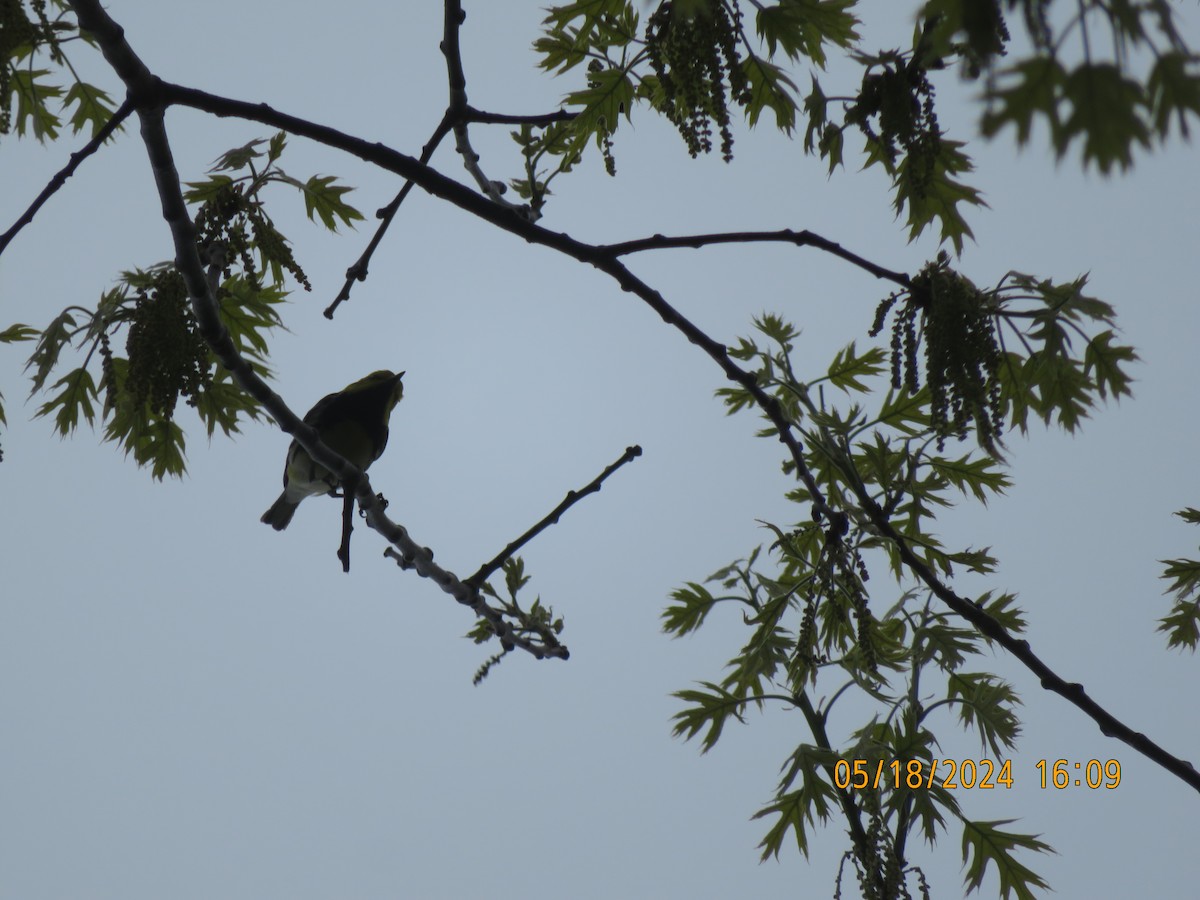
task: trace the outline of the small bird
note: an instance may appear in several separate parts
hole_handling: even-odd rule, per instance
[[[342,390],[324,397],[304,416],[303,421],[315,428],[324,444],[364,471],[383,454],[388,440],[390,414],[403,395],[402,372],[395,374],[386,369],[372,373]],[[300,502],[311,495],[334,494],[340,485],[335,475],[314,461],[297,442],[293,440],[288,451],[283,479],[284,491],[260,519],[279,532],[288,526]]]

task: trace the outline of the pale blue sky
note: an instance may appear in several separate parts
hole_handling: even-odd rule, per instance
[[[0,900],[79,898],[400,898],[828,896],[845,838],[838,824],[814,837],[812,857],[757,863],[763,824],[748,819],[770,797],[781,761],[805,732],[797,717],[774,709],[730,729],[708,757],[669,736],[670,692],[718,675],[745,638],[740,618],[716,616],[695,639],[668,641],[657,623],[668,594],[768,540],[756,520],[790,521],[776,445],[753,438],[756,419],[723,417],[719,370],[641,304],[597,274],[414,191],[353,298],[330,324],[321,314],[371,230],[333,238],[304,222],[301,200],[281,193],[274,209],[317,290],[296,294],[274,352],[278,390],[296,411],[377,367],[408,370],[389,450],[371,471],[395,518],[464,576],[635,442],[646,452],[526,551],[531,588],[565,617],[569,663],[513,656],[479,689],[469,679],[487,653],[461,639],[471,616],[438,590],[381,558],[382,543],[360,528],[350,576],[337,565],[338,504],[309,500],[283,535],[257,522],[276,493],[287,440],[271,425],[250,425],[236,444],[190,431],[188,478],[160,485],[86,430],[60,443],[24,400],[24,346],[0,352],[0,383],[9,417],[0,482],[5,588],[0,615]],[[1197,501],[1195,400],[1200,183],[1191,145],[1142,156],[1133,174],[1107,179],[1052,160],[1041,141],[1019,154],[1008,135],[973,150],[990,209],[973,213],[963,271],[985,284],[1012,268],[1062,280],[1090,271],[1092,292],[1117,305],[1124,337],[1140,351],[1134,399],[1100,411],[1079,437],[1040,431],[1011,443],[1015,488],[988,509],[956,508],[941,525],[947,543],[993,546],[1003,565],[989,586],[1019,592],[1036,651],[1115,713],[1185,759],[1200,756],[1192,700],[1198,660],[1166,652],[1154,621],[1167,610],[1155,559],[1194,554],[1197,536],[1169,513]],[[109,2],[108,9],[151,69],[166,79],[276,106],[418,154],[444,107],[440,4],[293,4]],[[642,114],[616,136],[617,179],[593,157],[557,187],[542,224],[591,241],[740,228],[809,228],[890,268],[913,271],[937,251],[932,239],[908,245],[879,174],[826,171],[773,131],[738,132],[735,163],[689,159],[671,127]],[[1002,655],[984,663],[1014,680],[1026,701],[1014,790],[957,798],[977,819],[1017,818],[1061,854],[1026,860],[1063,896],[1191,898],[1199,874],[1195,793],[1116,742]],[[44,324],[66,304],[92,304],[120,270],[161,260],[172,252],[136,128],[87,163],[0,259],[0,323]],[[732,343],[765,308],[802,324],[797,357],[815,373],[851,338],[863,343],[884,284],[818,252],[771,245],[641,255],[631,266],[711,335]],[[468,3],[463,56],[473,105],[498,112],[547,112],[574,83],[538,74],[530,50],[543,3]],[[6,228],[81,140],[43,147],[9,138],[0,143],[0,227]],[[196,179],[220,152],[270,132],[259,126],[172,109],[167,121],[180,173]],[[358,188],[351,198],[368,216],[399,187],[393,178],[296,139],[283,159],[293,174],[334,173]],[[1044,758],[1120,759],[1125,779],[1117,791],[1040,791],[1034,763]],[[959,836],[954,831],[935,848],[911,846],[939,898],[961,893]],[[902,44],[909,33],[898,4],[862,3],[869,47]],[[940,122],[956,136],[973,137],[976,110],[948,72],[939,86]],[[473,139],[492,178],[519,174],[506,129],[474,129]],[[433,161],[442,172],[467,180],[449,143]],[[78,53],[76,63],[119,96],[113,77]],[[944,744],[945,757],[981,756],[975,740]],[[1200,42],[1195,6],[1178,4],[1194,46]]]

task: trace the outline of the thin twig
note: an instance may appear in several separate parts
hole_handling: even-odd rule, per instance
[[[23,227],[31,223],[36,214],[52,195],[64,185],[66,181],[86,158],[94,153],[115,131],[134,110],[134,103],[127,97],[110,118],[84,147],[71,155],[69,163],[54,176],[29,207],[7,232],[0,236],[0,255],[4,252],[8,245]]]
[[[359,259],[347,269],[345,282],[338,294],[324,312],[326,319],[332,319],[335,311],[341,303],[349,300],[352,287],[356,281],[365,281],[368,274],[369,263],[400,206],[412,188],[414,183],[410,178],[404,184],[394,199],[386,206],[380,209],[377,213],[380,223],[370,241]],[[451,118],[448,110],[423,148],[419,161],[423,164],[428,164],[440,142],[451,131]]]
[[[528,125],[535,127],[544,127],[559,122],[571,121],[577,117],[578,113],[565,110],[559,110],[548,114],[532,115],[519,115],[494,113],[478,110],[468,104],[462,109],[462,114],[465,121],[474,123],[487,124]]]
[[[459,33],[466,16],[460,0],[444,0],[444,32],[441,49],[446,60],[449,91],[449,104],[446,115],[451,119],[457,149],[469,174],[473,177],[480,189],[492,202],[504,207],[532,221],[536,221],[539,215],[529,204],[511,203],[502,196],[506,190],[505,183],[489,179],[479,165],[479,155],[474,151],[469,138],[469,122],[465,75],[462,63]]]
[[[543,126],[575,118],[576,114],[563,110],[547,114],[529,116],[491,113],[475,109],[467,103],[457,32],[462,16],[453,16],[448,4],[445,25],[448,43],[444,44],[451,90],[450,104],[433,134],[423,147],[418,161],[427,165],[443,138],[454,128],[460,153],[467,149],[473,162],[468,168],[489,194],[496,190],[494,183],[487,179],[477,165],[478,156],[471,152],[465,124],[475,122],[486,124],[524,124]],[[347,269],[345,282],[338,294],[324,312],[325,317],[331,319],[338,306],[349,299],[355,282],[365,281],[370,260],[414,183],[407,179],[396,197],[375,214],[381,221],[371,240],[358,260]],[[494,200],[512,206],[497,195]]]
[[[666,236],[659,234],[646,238],[600,246],[615,257],[650,250],[677,248],[698,248],[709,245],[729,243],[782,242],[815,247],[845,260],[878,278],[889,280],[905,288],[912,286],[908,274],[887,269],[845,249],[841,245],[808,230],[796,231],[785,229],[771,232],[754,231],[680,236]]]
[[[510,558],[516,554],[523,546],[551,525],[557,523],[562,515],[573,505],[587,495],[599,491],[604,481],[619,468],[642,454],[641,446],[635,445],[627,448],[620,458],[610,465],[590,483],[577,491],[569,491],[563,501],[534,526],[504,548],[501,552],[472,575],[466,579],[464,583],[473,587],[479,587]]]

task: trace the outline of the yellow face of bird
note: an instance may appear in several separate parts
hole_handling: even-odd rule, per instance
[[[402,378],[406,372],[394,373],[389,370],[378,370],[348,386],[342,393],[350,393],[362,389],[371,387],[384,382],[395,381],[394,389],[387,402],[385,412],[385,420],[403,396],[403,387]]]

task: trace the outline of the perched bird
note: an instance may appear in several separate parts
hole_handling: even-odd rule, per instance
[[[315,428],[324,444],[364,471],[383,454],[388,439],[390,414],[403,395],[402,372],[396,374],[380,369],[338,392],[325,396],[305,415],[303,421]],[[333,494],[340,485],[335,475],[314,461],[297,442],[293,441],[289,447],[283,479],[284,491],[260,520],[280,531],[288,526],[300,502],[307,497],[318,494]]]

